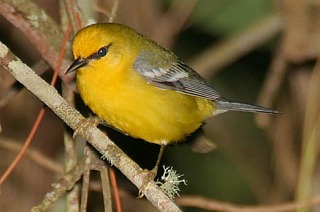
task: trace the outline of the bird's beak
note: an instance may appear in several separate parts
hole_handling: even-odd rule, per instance
[[[87,60],[89,59],[85,59],[80,57],[76,59],[71,65],[68,69],[65,74],[71,73],[71,72],[75,71],[80,68],[87,65],[89,61]]]

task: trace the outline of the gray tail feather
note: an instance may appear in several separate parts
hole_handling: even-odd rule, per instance
[[[248,104],[236,102],[229,101],[221,98],[214,101],[214,105],[218,108],[217,109],[223,112],[228,111],[236,111],[247,112],[258,113],[277,114],[282,114],[281,112],[271,109],[259,106]]]

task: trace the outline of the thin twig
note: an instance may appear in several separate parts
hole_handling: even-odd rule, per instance
[[[102,166],[102,170],[100,171],[101,179],[102,189],[103,197],[104,207],[104,211],[112,211],[112,204],[111,189],[109,174],[108,167],[104,166]],[[117,212],[122,212],[118,210],[117,210]]]
[[[319,181],[315,179],[315,170],[317,169],[317,165],[320,152],[320,145],[319,141],[320,137],[320,92],[319,88],[320,80],[320,59],[315,66],[309,82],[306,109],[304,120],[303,132],[302,145],[301,156],[301,160],[298,185],[297,184],[296,199],[299,200],[304,200],[309,198],[312,194],[312,187],[318,183]]]
[[[115,172],[110,166],[109,170],[111,182],[113,190],[114,200],[115,198],[115,203],[117,210],[117,212],[122,212],[122,209],[120,197],[118,188],[117,183]]]
[[[33,140],[34,137],[43,119],[43,117],[45,113],[45,108],[41,108],[39,113],[33,126],[22,148],[18,154],[10,165],[6,170],[4,174],[1,176],[0,181],[0,186],[5,182],[8,177],[9,176],[20,161],[21,159],[24,155],[29,146]]]
[[[102,14],[103,16],[108,17],[107,21],[111,23],[114,22],[115,19],[117,14],[119,4],[119,0],[112,0],[111,3],[111,5],[105,5],[101,6],[101,2],[97,1],[94,1],[93,4],[93,10],[97,12]],[[110,8],[111,9],[106,9],[106,8]]]
[[[65,170],[68,171],[72,169],[77,163],[77,153],[76,146],[75,142],[65,128],[63,133],[64,137],[65,157]],[[80,185],[78,183],[71,191],[67,193],[67,208],[68,212],[75,212],[79,211],[80,206],[79,208],[80,203],[79,196]],[[62,84],[62,94],[69,104],[74,105],[75,100],[75,96],[73,91],[72,90],[68,85],[69,84]]]
[[[276,53],[273,58],[272,63],[268,71],[267,72],[267,76],[265,77],[264,84],[258,96],[257,104],[268,108],[272,108],[273,103],[279,93],[282,84],[285,78],[288,68],[288,62],[285,58],[281,48],[276,51]],[[261,114],[256,114],[255,116],[255,120],[258,126],[262,128],[266,128],[271,125],[270,124],[273,117],[272,116],[268,116]]]
[[[75,33],[81,28],[81,24],[77,18],[77,13],[78,13],[76,1],[74,0],[64,0],[65,5],[68,17],[68,19],[72,27],[74,33]]]
[[[84,154],[86,158],[83,173],[82,181],[81,196],[80,212],[85,212],[87,211],[88,195],[89,191],[90,175],[90,166],[92,162],[91,152],[89,148],[87,146],[84,151]]]
[[[43,212],[48,210],[52,205],[56,203],[59,198],[66,194],[66,192],[72,189],[79,180],[83,174],[83,172],[87,158],[83,157],[78,163],[78,165],[72,169],[61,178],[55,183],[53,185],[53,190],[47,193],[41,203],[32,209],[32,212]]]
[[[65,170],[68,171],[75,167],[77,163],[77,157],[76,146],[75,142],[70,135],[65,129],[63,133],[64,137],[65,157]],[[67,208],[68,212],[74,212],[79,211],[80,200],[79,199],[79,190],[80,185],[77,184],[67,195]],[[70,104],[74,104],[74,94],[72,90],[65,84],[62,84],[62,94]]]
[[[61,22],[63,27],[66,26],[66,30],[70,36],[65,36],[64,43],[66,43],[70,39],[71,29],[75,30],[74,26],[78,23],[75,21],[75,17],[73,12],[74,1],[66,1],[68,0],[62,1],[59,2],[61,3],[59,8],[60,12]],[[67,131],[68,130],[64,129],[64,136],[65,158],[65,170],[68,171],[77,165],[77,153],[76,146],[75,142]],[[79,193],[80,189],[80,185],[78,182],[71,191],[67,193],[66,204],[67,208],[67,212],[78,212],[80,208],[80,200]],[[62,89],[62,95],[67,101],[71,105],[75,106],[75,97],[74,93],[68,84],[64,83],[61,85]]]
[[[104,211],[112,211],[112,198],[111,185],[110,181],[108,164],[107,164],[99,158],[97,154],[92,154],[92,163],[95,164],[96,167],[95,168],[100,172],[101,180],[101,184],[103,197],[104,207]],[[93,170],[94,167],[92,167]],[[117,211],[120,212],[122,211]]]
[[[56,162],[54,160],[43,154],[39,151],[30,147],[29,147],[25,154],[27,156],[34,162],[44,168],[53,172],[57,174],[59,174],[63,173],[63,167]],[[1,148],[4,148],[15,153],[17,153],[21,150],[22,146],[22,145],[17,143],[17,141],[11,139],[5,138],[1,138],[0,145]]]
[[[166,13],[161,16],[159,21],[158,21],[151,37],[161,44],[163,46],[167,48],[171,48],[177,35],[181,30],[184,25],[192,13],[192,12],[198,1],[196,0],[186,1],[176,0],[171,3],[171,4],[169,8],[166,12]]]
[[[218,211],[229,212],[280,212],[293,211],[297,209],[305,208],[314,205],[320,204],[320,195],[314,198],[309,201],[305,201],[288,203],[283,203],[275,205],[269,205],[251,206],[237,205],[225,202],[215,200],[199,196],[190,195],[188,196],[183,196],[176,199],[176,203],[180,206],[191,207],[201,208],[201,209]]]

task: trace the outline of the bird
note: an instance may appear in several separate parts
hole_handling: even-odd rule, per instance
[[[161,146],[156,163],[154,167],[144,181],[143,186],[155,178],[165,147],[170,144],[183,141],[191,134],[201,127],[206,119],[228,111],[236,111],[271,114],[281,114],[278,111],[264,107],[232,101],[223,97],[204,79],[194,70],[173,53],[162,47],[154,41],[131,28],[122,24],[114,23],[96,23],[88,26],[78,31],[73,40],[72,46],[74,61],[65,73],[76,71],[76,82],[79,93],[85,104],[99,117],[110,126],[131,137],[141,139]]]

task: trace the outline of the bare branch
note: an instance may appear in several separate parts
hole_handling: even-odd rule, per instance
[[[215,200],[199,196],[191,195],[189,196],[183,196],[177,199],[176,201],[178,205],[182,206],[195,207],[207,210],[221,211],[226,212],[278,212],[295,211],[293,210],[309,207],[320,203],[320,196],[318,196],[313,199],[309,201],[286,203],[274,205],[247,206],[241,205],[237,205],[225,202]]]

